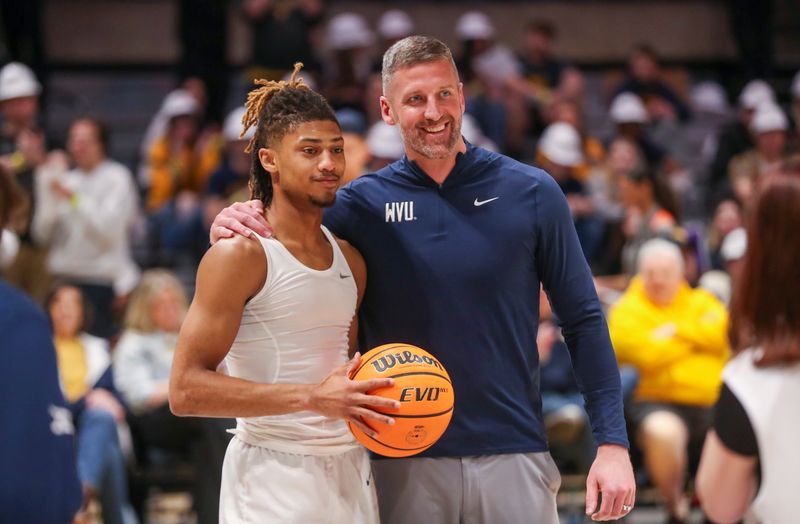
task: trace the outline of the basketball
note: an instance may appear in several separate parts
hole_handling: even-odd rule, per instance
[[[371,408],[394,418],[396,424],[388,425],[371,420],[363,422],[379,433],[374,439],[348,421],[351,431],[361,444],[373,452],[389,457],[405,457],[417,454],[431,447],[441,436],[447,427],[453,414],[454,394],[449,375],[439,361],[423,349],[409,344],[395,343],[376,347],[362,356],[361,364],[352,375],[352,380],[366,380],[376,378],[394,378],[394,386],[369,390],[368,394],[381,396],[399,401],[401,408],[395,409]]]

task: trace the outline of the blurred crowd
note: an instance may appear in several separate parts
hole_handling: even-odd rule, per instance
[[[546,169],[566,195],[583,250],[595,276],[598,293],[608,310],[609,330],[617,353],[642,482],[657,487],[671,516],[681,519],[687,515],[686,480],[697,459],[729,353],[726,305],[748,240],[742,225],[751,201],[765,179],[799,150],[800,72],[786,92],[774,92],[770,78],[751,79],[731,101],[722,84],[664,70],[658,51],[645,43],[631,48],[624,73],[590,89],[585,72],[557,54],[558,29],[546,20],[530,20],[513,49],[498,41],[498,29],[486,13],[464,12],[456,24],[458,64],[467,105],[462,130],[467,141]],[[208,228],[217,213],[232,202],[249,199],[250,156],[243,151],[250,135],[242,134],[243,105],[220,117],[219,78],[200,65],[167,95],[142,137],[139,164],[129,167],[108,156],[113,130],[89,114],[72,122],[63,148],[54,147],[44,127],[41,81],[27,65],[13,61],[0,69],[0,165],[24,191],[27,204],[11,217],[0,239],[0,269],[4,278],[44,307],[52,327],[61,383],[77,427],[78,474],[86,492],[102,500],[106,522],[136,522],[127,493],[126,461],[160,461],[175,453],[196,464],[199,473],[194,491],[200,522],[213,522],[219,479],[210,465],[220,466],[231,421],[174,418],[167,407],[167,386],[172,354],[199,261],[208,246]],[[381,55],[392,43],[415,32],[413,17],[400,10],[385,11],[374,28],[357,12],[327,16],[322,0],[287,3],[252,0],[241,3],[254,32],[250,78],[283,79],[297,61],[304,62],[304,81],[328,98],[344,131],[348,181],[403,157],[400,133],[379,118]],[[543,293],[538,347],[542,363],[543,411],[554,453],[562,466],[580,472],[590,466],[594,448],[567,349]]]

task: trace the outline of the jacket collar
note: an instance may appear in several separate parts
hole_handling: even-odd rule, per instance
[[[466,152],[457,152],[455,165],[441,186],[436,182],[414,161],[409,159],[405,154],[398,162],[393,165],[395,173],[414,183],[425,186],[436,188],[445,188],[459,185],[475,174],[469,167],[474,165],[480,157],[480,150],[465,140],[464,140],[466,147]]]

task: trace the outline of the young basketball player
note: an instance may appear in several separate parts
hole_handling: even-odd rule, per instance
[[[342,132],[329,105],[322,97],[295,79],[299,65],[289,83],[264,82],[248,96],[244,126],[258,125],[252,146],[251,193],[262,202],[274,231],[271,239],[238,237],[216,243],[203,258],[198,271],[196,294],[183,326],[174,359],[170,388],[170,406],[177,415],[224,417],[238,417],[238,424],[224,460],[220,501],[220,523],[261,522],[327,522],[372,523],[379,519],[368,457],[348,431],[344,418],[375,435],[361,420],[393,421],[368,407],[398,407],[395,401],[365,394],[367,390],[391,384],[391,378],[352,382],[347,375],[359,361],[358,355],[348,361],[348,342],[353,348],[356,325],[355,313],[364,291],[366,276],[364,261],[352,246],[335,238],[322,224],[322,209],[333,204],[345,166]],[[215,371],[225,358],[228,376]]]
[[[634,505],[635,487],[622,408],[620,379],[606,325],[588,267],[583,256],[565,198],[553,179],[544,171],[466,143],[459,132],[465,104],[462,88],[449,48],[434,38],[413,35],[396,43],[383,56],[382,120],[401,129],[406,156],[372,175],[363,176],[341,190],[335,206],[325,213],[325,224],[360,250],[369,264],[371,284],[360,312],[362,349],[390,342],[407,342],[427,349],[442,362],[452,378],[456,406],[450,426],[439,441],[419,457],[373,461],[383,523],[531,522],[557,524],[556,495],[561,479],[547,449],[537,377],[536,331],[540,282],[547,292],[562,327],[591,420],[598,451],[587,479],[586,513],[596,520],[614,520],[627,514]],[[222,213],[212,228],[212,237],[268,230],[262,216],[242,203]]]

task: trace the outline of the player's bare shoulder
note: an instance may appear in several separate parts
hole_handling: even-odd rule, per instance
[[[205,254],[200,265],[198,277],[206,276],[216,279],[222,278],[228,281],[230,286],[239,288],[240,286],[250,296],[254,295],[265,284],[267,272],[267,257],[259,239],[255,237],[245,237],[237,235],[233,237],[219,240]],[[197,285],[201,283],[200,278]]]
[[[259,240],[255,236],[247,237],[236,235],[230,238],[221,239],[212,246],[205,256],[211,255],[213,259],[218,259],[227,263],[250,263],[260,261],[266,262],[266,256],[263,248]]]

